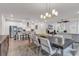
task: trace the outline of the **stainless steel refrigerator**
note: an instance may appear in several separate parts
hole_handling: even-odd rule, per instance
[[[15,38],[17,34],[17,29],[18,31],[17,26],[9,26],[9,30],[10,38]]]

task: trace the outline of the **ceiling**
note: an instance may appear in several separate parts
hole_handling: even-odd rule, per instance
[[[49,6],[51,10],[54,9],[56,9],[57,10],[59,14],[58,17],[54,18],[51,19],[57,19],[58,20],[64,18],[73,16],[77,14],[77,11],[79,11],[79,4],[75,3],[49,3],[51,4],[43,3],[0,3],[0,14],[4,14],[6,16],[11,16],[9,15],[13,14],[15,18],[26,19],[38,19],[39,21],[40,18],[40,14],[43,13],[44,15],[47,10]]]

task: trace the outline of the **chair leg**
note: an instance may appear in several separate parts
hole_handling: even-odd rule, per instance
[[[61,49],[61,54],[63,57],[63,49]]]
[[[74,43],[72,43],[72,49],[74,49]]]
[[[58,57],[58,48],[56,48],[56,54]]]
[[[58,52],[59,50],[59,48],[56,48],[56,56],[59,56]]]

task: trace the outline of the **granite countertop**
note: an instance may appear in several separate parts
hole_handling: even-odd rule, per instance
[[[0,35],[0,44],[4,41],[7,36],[8,35]]]

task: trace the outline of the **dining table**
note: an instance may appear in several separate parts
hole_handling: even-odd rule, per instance
[[[60,42],[55,42],[51,39],[49,39],[51,46],[52,46],[58,49],[58,50],[61,49],[61,54],[63,57],[64,49],[65,49],[71,45],[72,45],[72,49],[74,49],[74,44],[73,46],[74,40],[69,39],[65,39],[64,42],[64,44],[58,43]]]
[[[38,37],[48,38],[50,42],[51,46],[57,48],[59,50],[60,48],[61,52],[62,57],[63,56],[64,50],[65,49],[71,45],[72,45],[72,49],[74,49],[74,44],[73,46],[74,40],[70,39],[71,38],[67,39],[69,38],[64,38],[64,44],[62,44],[59,42],[55,42],[55,40],[53,36],[54,35],[44,35],[38,34],[37,33]]]

